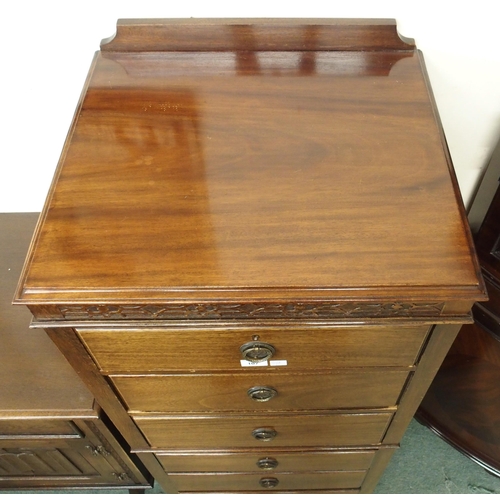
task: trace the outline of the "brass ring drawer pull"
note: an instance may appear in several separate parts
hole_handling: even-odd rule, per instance
[[[278,465],[278,461],[275,459],[270,457],[266,457],[266,458],[259,459],[256,464],[259,469],[266,470],[271,470],[275,469]]]
[[[271,428],[259,428],[252,431],[252,436],[256,439],[260,441],[270,441],[274,439],[277,435],[277,431],[275,429]]]
[[[267,489],[271,489],[276,487],[279,483],[279,479],[272,477],[266,478],[268,477],[264,478],[261,478],[259,482],[262,487]]]
[[[253,400],[259,402],[266,402],[273,398],[278,394],[277,390],[272,387],[264,386],[256,386],[251,388],[247,391],[247,395]]]
[[[270,344],[258,341],[253,341],[246,343],[239,348],[244,359],[251,362],[255,362],[264,361],[272,357],[275,352],[275,348]]]

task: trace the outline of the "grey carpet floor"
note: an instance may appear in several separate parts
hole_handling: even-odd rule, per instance
[[[376,494],[500,494],[500,478],[491,474],[445,442],[426,427],[413,420],[403,438],[400,449],[395,453],[389,465],[375,490]],[[63,494],[74,493],[66,490],[52,491],[2,491],[1,495],[27,493]],[[126,494],[128,491],[79,490],[77,494]],[[161,489],[156,487],[145,494],[156,494],[161,493]]]
[[[394,455],[375,490],[376,494],[500,494],[500,478],[491,474],[445,442],[426,427],[413,420],[410,425],[401,443],[401,447]]]

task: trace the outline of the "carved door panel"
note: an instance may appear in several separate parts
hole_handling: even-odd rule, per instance
[[[123,456],[123,450],[117,449],[107,438],[106,433],[100,421],[79,423],[83,434],[74,438],[69,437],[59,438],[53,435],[32,437],[24,436],[2,436],[0,443],[0,488],[23,488],[40,487],[109,485],[132,486],[146,482],[129,459]]]
[[[85,475],[89,476],[94,475],[98,475],[97,471],[77,452],[72,449],[65,441],[61,442],[56,446],[51,446],[46,443],[29,441],[19,446],[19,442],[16,447],[4,447],[0,449],[0,476],[5,477],[14,477],[18,476],[37,477],[48,476],[55,477],[59,476],[66,477]]]

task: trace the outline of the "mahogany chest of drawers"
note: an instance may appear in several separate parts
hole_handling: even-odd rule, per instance
[[[469,308],[485,294],[454,174],[420,54],[412,40],[399,38],[393,20],[300,20],[119,20],[116,37],[104,41],[94,59],[20,282],[14,303],[27,305],[35,317],[33,325],[45,329],[78,372],[127,441],[166,492],[370,492],[374,488],[462,323],[470,321]]]

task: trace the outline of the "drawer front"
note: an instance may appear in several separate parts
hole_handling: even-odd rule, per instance
[[[10,420],[0,420],[0,440],[15,438],[38,439],[50,439],[55,437],[62,438],[81,438],[82,434],[70,421],[54,419],[49,420],[41,419],[14,419]]]
[[[262,450],[258,453],[180,454],[157,453],[156,456],[167,472],[255,472],[268,473],[294,471],[298,472],[305,471],[342,471],[367,470],[371,464],[376,452],[372,450],[349,452],[307,452],[283,453],[272,450]]]
[[[395,405],[408,375],[408,371],[396,370],[367,369],[367,370],[349,370],[330,373],[315,373],[257,372],[230,374],[195,374],[126,376],[111,376],[112,381],[128,407],[130,411],[176,412],[225,411],[319,409],[388,407]]]
[[[233,473],[227,474],[168,474],[180,492],[223,491],[254,491],[258,492],[316,490],[349,489],[356,489],[360,487],[366,473],[365,471],[343,471],[339,472],[327,472],[292,474],[279,473],[273,474],[239,474]]]
[[[380,443],[391,418],[392,413],[359,413],[355,414],[328,414],[304,415],[272,414],[245,416],[180,416],[134,417],[134,420],[154,449],[225,449],[256,447],[306,446],[311,447],[327,447],[357,445],[376,445]]]
[[[413,365],[428,331],[428,326],[411,327],[321,328],[307,330],[291,329],[285,332],[281,330],[249,328],[227,329],[112,329],[108,330],[88,329],[78,329],[78,333],[101,369],[106,373],[119,372],[132,372],[254,369],[256,366],[241,368],[242,352],[241,348],[258,338],[258,342],[271,345],[274,352],[270,361],[286,361],[288,369],[331,369],[358,366],[368,367],[379,366],[408,366]]]

